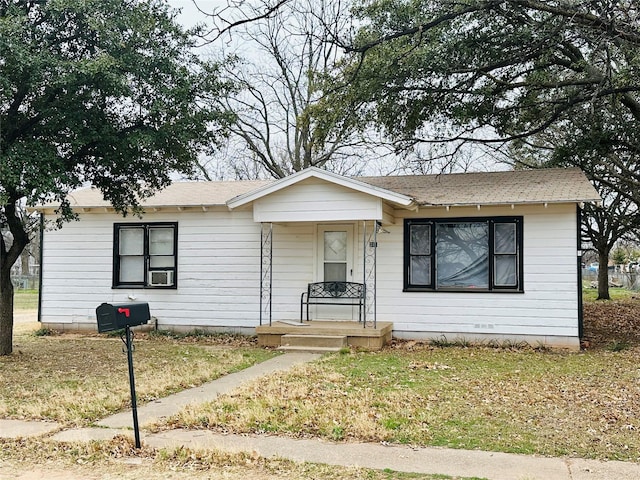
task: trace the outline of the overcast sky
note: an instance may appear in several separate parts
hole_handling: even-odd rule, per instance
[[[167,0],[168,4],[173,8],[181,10],[181,13],[179,17],[180,22],[188,27],[200,22],[206,21],[206,17],[202,15],[192,0]],[[216,7],[220,8],[220,6],[226,5],[225,0],[196,0],[199,8],[204,11],[209,12],[213,11]]]
[[[177,19],[186,27],[190,27],[197,23],[205,22],[207,24],[211,24],[211,19],[207,21],[207,17],[201,13],[198,9],[210,13],[217,9],[218,11],[227,6],[229,0],[195,0],[195,2],[192,0],[167,0],[167,3],[173,8],[181,11],[181,12]],[[198,7],[196,7],[195,3],[197,3]]]

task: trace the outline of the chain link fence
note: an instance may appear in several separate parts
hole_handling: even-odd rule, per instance
[[[629,290],[640,291],[640,273],[633,271],[626,272],[613,269],[609,269],[608,275],[609,279],[609,287],[619,287],[629,289]],[[591,286],[591,288],[597,288],[597,271],[587,270],[589,269],[583,269],[582,276],[584,282]]]

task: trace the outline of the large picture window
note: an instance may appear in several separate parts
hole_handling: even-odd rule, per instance
[[[114,223],[113,287],[131,287],[176,288],[177,260],[177,223]]]
[[[405,280],[404,291],[424,291],[437,290],[460,291],[523,291],[522,268],[522,217],[493,217],[487,218],[435,219],[405,219]]]

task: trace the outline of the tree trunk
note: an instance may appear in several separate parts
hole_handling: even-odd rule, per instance
[[[30,253],[29,248],[25,248],[20,257],[21,267],[21,275],[24,276],[29,276],[30,274],[29,263],[30,265]]]
[[[609,249],[599,249],[598,252],[599,265],[598,268],[598,300],[606,300],[610,299],[609,290],[608,265]]]
[[[15,196],[9,198],[6,204],[0,206],[3,211],[5,220],[13,237],[9,246],[0,232],[0,356],[12,354],[14,290],[11,280],[11,268],[29,243],[29,239],[22,219],[16,206],[20,197]]]
[[[3,265],[0,271],[0,356],[12,354],[13,315],[14,291],[10,276],[11,266]]]

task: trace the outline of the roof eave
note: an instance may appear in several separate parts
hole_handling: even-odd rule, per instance
[[[445,203],[437,203],[421,202],[416,205],[419,207],[466,207],[487,206],[532,205],[568,204],[566,203],[580,204],[589,203],[602,204],[602,198],[586,198],[584,199],[565,199],[543,200],[535,200],[525,201],[521,200],[515,201],[491,202],[467,202]]]

